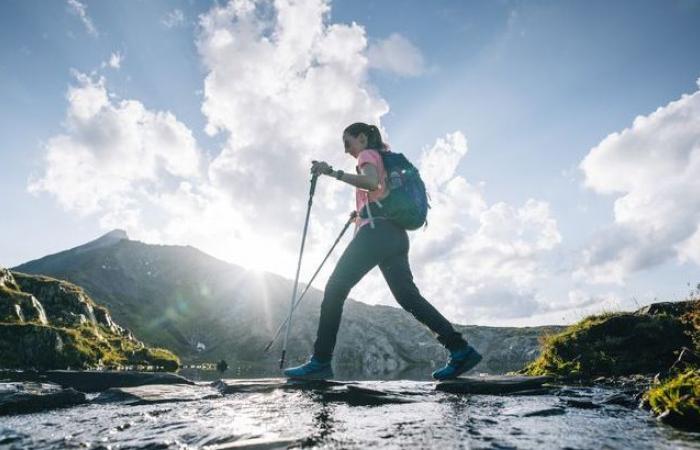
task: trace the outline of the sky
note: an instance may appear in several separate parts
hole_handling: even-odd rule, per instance
[[[378,125],[393,151],[404,153],[420,170],[432,199],[427,229],[411,232],[410,260],[417,285],[425,297],[455,323],[523,326],[572,322],[592,313],[634,309],[654,301],[681,300],[700,280],[700,0],[645,1],[410,1],[320,0],[248,1],[64,1],[4,0],[0,5],[0,188],[4,198],[0,226],[0,265],[9,267],[81,244],[119,227],[132,238],[155,244],[191,245],[221,259],[249,268],[294,278],[308,195],[310,161],[322,160],[350,172],[355,164],[342,150],[342,129],[357,120]],[[301,279],[307,281],[341,229],[354,204],[353,187],[324,176],[314,196]],[[376,268],[350,294],[367,303],[397,305]],[[322,289],[339,254],[338,250],[313,285]]]

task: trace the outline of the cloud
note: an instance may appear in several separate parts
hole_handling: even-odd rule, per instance
[[[161,20],[161,24],[167,28],[173,28],[185,25],[185,17],[183,12],[179,9],[174,9],[166,14]]]
[[[370,67],[376,69],[393,73],[402,76],[408,77],[421,75],[425,71],[424,60],[423,56],[420,50],[407,39],[398,33],[393,33],[386,39],[377,41],[370,45],[367,51],[367,55]]]
[[[585,176],[585,186],[598,193],[616,196],[614,207],[614,223],[597,233],[583,251],[581,264],[575,276],[595,282],[624,283],[625,278],[632,273],[657,266],[671,260],[700,264],[700,90],[661,107],[647,116],[637,116],[630,128],[609,135],[587,154],[579,166]]]
[[[92,19],[88,16],[87,11],[86,5],[82,3],[78,0],[67,0],[67,3],[71,12],[79,17],[85,28],[88,33],[94,37],[98,37],[98,31],[94,25]]]
[[[109,59],[101,64],[101,68],[109,67],[117,70],[121,68],[121,64],[123,60],[123,55],[118,51],[111,54]]]
[[[169,112],[150,111],[140,102],[133,100],[111,100],[106,89],[104,78],[95,79],[82,73],[75,73],[76,85],[70,87],[67,94],[68,106],[65,124],[65,133],[52,137],[46,145],[45,172],[29,182],[29,190],[34,193],[45,192],[53,195],[64,208],[84,215],[101,212],[116,216],[124,213],[133,219],[135,209],[144,209],[139,200],[148,189],[156,189],[172,179],[196,179],[200,174],[200,152],[190,130]]]
[[[344,127],[359,120],[379,125],[389,106],[368,81],[367,37],[362,26],[329,23],[329,5],[322,0],[278,1],[273,4],[239,0],[213,7],[200,17],[196,44],[205,70],[202,110],[208,134],[221,136],[224,142],[213,156],[204,156],[189,128],[168,111],[153,111],[137,100],[120,99],[107,89],[105,79],[76,73],[76,81],[68,90],[65,129],[46,143],[45,170],[29,182],[30,192],[51,194],[66,210],[98,217],[103,228],[124,227],[132,237],[152,242],[190,244],[216,256],[249,267],[262,268],[293,277],[308,197],[310,160],[320,159],[351,172],[354,163],[343,152],[341,136]],[[458,166],[468,152],[467,139],[460,131],[437,138],[416,160],[432,197],[428,230],[411,233],[411,259],[418,283],[428,299],[453,320],[483,323],[528,316],[552,310],[539,288],[550,272],[548,259],[562,240],[547,203],[531,198],[519,205],[486,202],[483,184],[472,184],[456,172]],[[307,279],[337,235],[354,203],[351,186],[323,177],[317,184],[301,280]],[[370,302],[393,302],[384,282],[374,272],[352,293],[355,298]],[[316,284],[321,288],[341,251],[335,252]]]

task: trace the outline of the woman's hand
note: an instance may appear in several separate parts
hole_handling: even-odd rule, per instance
[[[333,168],[330,165],[323,161],[312,161],[312,166],[311,171],[312,173],[317,175],[322,174],[329,175],[333,172]]]

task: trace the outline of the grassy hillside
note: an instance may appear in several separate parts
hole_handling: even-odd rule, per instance
[[[106,308],[98,305],[79,287],[71,283],[44,276],[36,276],[0,269],[0,368],[44,369],[83,368],[134,366],[148,367],[166,370],[177,370],[180,360],[168,350],[148,347],[134,337],[132,333],[114,322]]]

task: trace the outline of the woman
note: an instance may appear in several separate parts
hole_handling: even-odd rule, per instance
[[[386,174],[380,153],[389,149],[383,142],[377,126],[355,122],[344,130],[343,137],[345,152],[357,159],[356,175],[333,169],[326,162],[315,162],[311,169],[313,173],[327,175],[356,187],[356,205],[358,213],[355,236],[340,258],[326,285],[323,300],[313,355],[307,363],[284,371],[285,376],[298,379],[325,379],[333,377],[331,361],[344,303],[350,291],[366,273],[378,265],[393,295],[401,306],[434,332],[438,339],[450,352],[450,359],[444,367],[433,372],[433,378],[440,380],[454,378],[475,366],[482,358],[435,308],[422,297],[414,283],[408,260],[409,240],[406,231],[385,218],[370,215],[363,219],[359,215],[369,202],[383,199],[389,193],[385,184]]]

